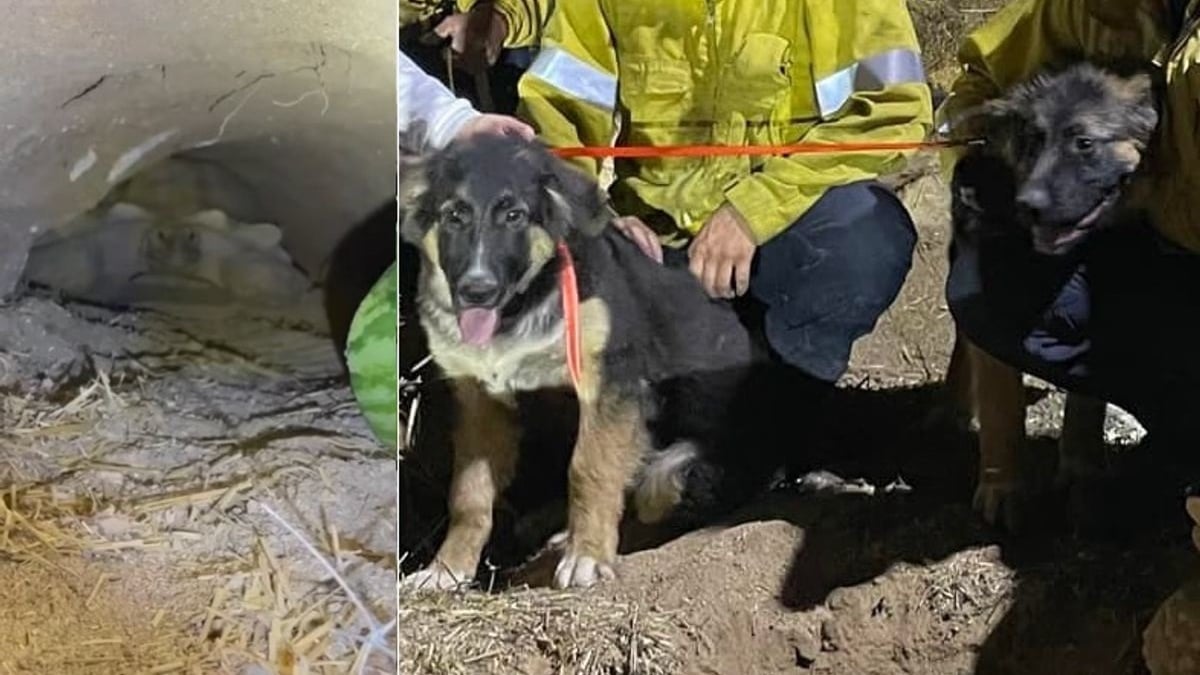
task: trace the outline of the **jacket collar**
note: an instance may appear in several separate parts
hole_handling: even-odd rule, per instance
[[[1200,26],[1200,0],[1162,0],[1161,6],[1165,15],[1167,32],[1169,39],[1151,61],[1160,68],[1164,68],[1178,53],[1182,46]]]

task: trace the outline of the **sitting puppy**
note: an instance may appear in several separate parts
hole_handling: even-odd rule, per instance
[[[421,250],[422,264],[416,301],[432,357],[451,382],[460,408],[453,438],[455,458],[449,497],[450,524],[434,563],[405,579],[405,586],[449,588],[472,578],[491,530],[493,504],[512,478],[518,451],[517,409],[523,393],[572,387],[567,361],[563,275],[573,270],[576,281],[580,374],[574,387],[579,407],[579,423],[568,471],[567,528],[554,583],[559,587],[585,587],[612,576],[627,486],[641,521],[695,517],[766,486],[775,464],[760,445],[734,416],[751,408],[743,395],[765,357],[728,302],[710,299],[687,269],[661,266],[609,225],[613,215],[596,183],[537,144],[510,138],[482,137],[454,145],[402,170],[399,192],[402,237]]]
[[[981,241],[990,237],[1025,237],[1018,245],[1066,265],[1070,255],[1097,233],[1138,217],[1127,206],[1124,193],[1138,169],[1157,122],[1151,82],[1147,76],[1120,77],[1083,62],[1056,73],[1042,73],[983,106],[966,123],[969,136],[982,137],[987,143],[971,148],[956,165],[951,187],[953,235],[951,256],[978,256]],[[1000,519],[1012,530],[1017,524],[1016,499],[1027,485],[1018,468],[1019,449],[1025,438],[1025,402],[1021,373],[974,346],[959,333],[947,377],[950,387],[979,423],[980,473],[974,504],[990,523]],[[1097,474],[1103,453],[1102,434],[1106,403],[1075,393],[1068,394],[1060,442],[1059,483],[1072,483]]]

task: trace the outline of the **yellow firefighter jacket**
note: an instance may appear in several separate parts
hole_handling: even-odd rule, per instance
[[[555,0],[494,0],[493,7],[507,20],[508,32],[503,46],[507,48],[518,48],[536,46],[539,42],[546,21]],[[465,13],[484,0],[456,0],[456,10]]]
[[[921,141],[929,131],[933,113],[913,27],[903,1],[880,0],[558,0],[546,24],[540,52],[519,86],[522,114],[551,146],[598,145],[644,145],[707,144],[734,145],[853,141]],[[697,233],[715,209],[728,202],[742,214],[760,244],[788,227],[830,187],[872,177],[899,167],[905,153],[875,152],[759,158],[735,157],[616,161],[612,193],[618,212],[641,216],[674,245]]]
[[[939,120],[954,121],[975,106],[1028,77],[1044,66],[1058,66],[1083,58],[1099,62],[1139,62],[1157,72],[1165,83],[1164,114],[1160,122],[1159,140],[1151,150],[1149,172],[1135,191],[1154,219],[1156,226],[1167,238],[1192,251],[1200,253],[1200,0],[1189,0],[1181,23],[1169,7],[1170,0],[1015,0],[968,37],[958,56],[965,69],[939,113]]]
[[[503,46],[507,48],[518,48],[535,46],[539,43],[542,30],[554,0],[492,0],[492,6],[507,20],[508,30]],[[438,0],[399,0],[399,24],[401,28],[429,19],[438,12],[442,3]],[[454,0],[455,11],[466,14],[475,6],[489,0]]]
[[[399,27],[404,28],[411,24],[417,23],[428,18],[437,12],[439,3],[438,0],[398,0],[399,14]]]

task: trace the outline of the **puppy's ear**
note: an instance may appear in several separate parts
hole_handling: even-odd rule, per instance
[[[985,153],[999,157],[1011,164],[1017,164],[1018,142],[1025,130],[1027,120],[1025,111],[1019,97],[1011,96],[989,101],[980,106],[972,125],[973,136],[986,139]]]
[[[1154,104],[1153,82],[1148,73],[1138,73],[1121,80],[1120,84],[1116,89],[1119,96],[1128,103],[1141,106]]]
[[[415,244],[423,238],[428,228],[427,219],[422,217],[422,204],[431,184],[430,175],[430,160],[421,158],[401,155],[399,159],[397,195],[401,237],[404,241]]]
[[[606,196],[592,177],[569,163],[551,155],[547,152],[545,156],[545,168],[541,181],[541,190],[544,201],[543,216],[544,224],[555,237],[564,237],[569,230],[576,230],[589,237],[598,236],[615,216],[608,204]]]
[[[1139,73],[1123,80],[1122,85],[1118,90],[1118,94],[1122,100],[1129,108],[1129,113],[1126,119],[1130,127],[1131,136],[1143,147],[1147,145],[1158,123],[1157,100],[1153,81],[1147,73]]]
[[[981,114],[979,118],[979,123],[982,127],[983,132],[987,134],[1000,134],[1010,131],[1022,122],[1024,114],[1018,102],[1010,98],[1001,98],[988,101],[981,106]]]
[[[951,138],[958,140],[984,139],[991,144],[1010,131],[1010,126],[1020,117],[1020,112],[1008,98],[997,98],[965,109],[946,120]]]

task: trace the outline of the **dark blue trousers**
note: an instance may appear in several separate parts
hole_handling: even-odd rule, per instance
[[[954,320],[968,338],[1000,360],[1061,387],[1112,402],[1131,412],[1150,432],[1194,433],[1200,426],[1200,256],[1182,250],[1160,237],[1149,226],[1137,225],[1099,234],[1069,258],[1054,258],[1036,254],[1019,234],[992,239],[972,247],[959,243],[947,283],[947,298]]]
[[[894,302],[910,268],[916,234],[910,215],[894,193],[875,181],[865,181],[832,188],[790,227],[758,248],[752,267],[749,294],[737,303],[745,316],[752,317],[776,357],[826,384],[834,382],[846,371],[853,343],[874,328],[880,315]],[[687,264],[683,251],[667,251],[667,264]]]

